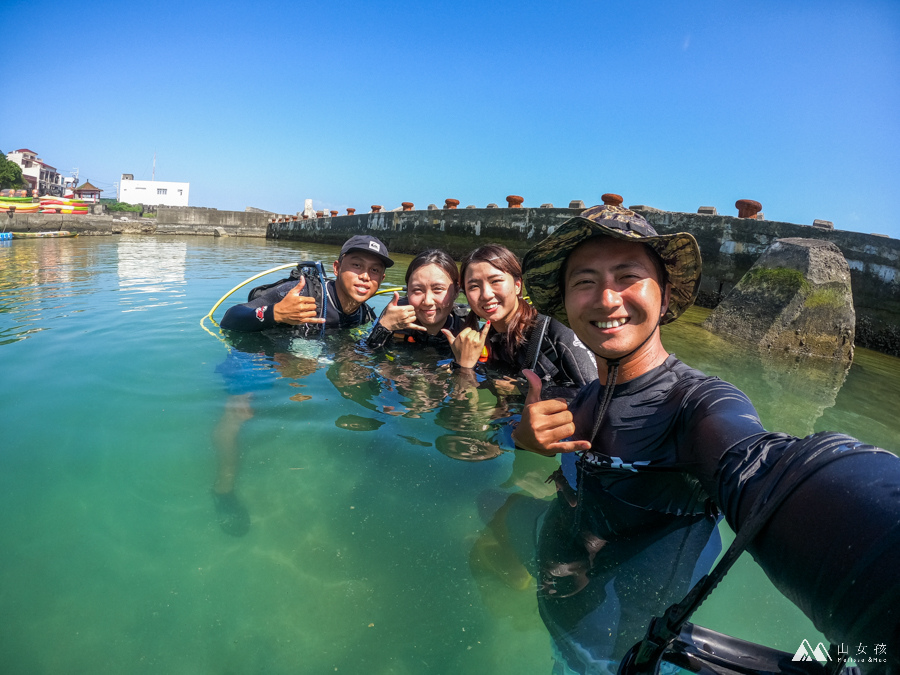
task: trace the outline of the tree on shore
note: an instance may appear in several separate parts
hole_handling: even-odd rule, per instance
[[[4,153],[0,150],[0,189],[13,188],[11,189],[28,188],[27,182],[23,180],[21,167],[14,162],[8,160]]]

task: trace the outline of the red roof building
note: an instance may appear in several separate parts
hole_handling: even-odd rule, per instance
[[[66,182],[56,169],[38,158],[36,153],[26,148],[7,153],[7,159],[19,165],[22,169],[23,179],[29,184],[34,196],[44,195],[63,196]]]
[[[83,199],[86,201],[98,202],[100,198],[100,194],[102,191],[94,186],[88,181],[85,182],[74,190],[75,197],[79,199]]]

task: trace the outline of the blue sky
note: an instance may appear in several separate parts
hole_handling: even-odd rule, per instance
[[[505,204],[506,194],[522,195],[527,206],[581,199],[590,206],[606,191],[623,194],[625,202],[690,213],[707,204],[734,216],[737,198],[761,201],[767,219],[809,224],[824,218],[840,229],[900,235],[900,1],[866,0],[552,2],[274,2],[59,2],[6,0],[0,13],[6,31],[0,47],[7,86],[0,109],[0,150],[28,148],[65,174],[75,167],[110,197],[122,172],[149,180],[156,153],[156,179],[191,182],[191,205],[238,211],[250,206],[294,214],[311,197],[316,208],[368,210],[373,203],[389,209],[411,200],[419,209],[453,196],[466,205]]]

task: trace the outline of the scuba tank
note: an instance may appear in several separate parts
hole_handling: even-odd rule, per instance
[[[297,264],[288,277],[275,282],[255,287],[249,292],[247,301],[250,302],[269,289],[291,281],[298,281],[305,278],[305,287],[309,296],[313,298],[320,309],[320,318],[326,319],[328,311],[328,294],[325,287],[327,279],[323,264],[319,261],[304,261]],[[325,323],[320,324],[302,324],[295,327],[294,332],[300,335],[307,336],[314,332],[324,333]]]

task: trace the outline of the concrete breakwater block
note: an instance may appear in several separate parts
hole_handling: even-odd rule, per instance
[[[855,327],[855,314],[851,291],[849,266],[840,250],[832,242],[801,238],[777,239],[769,246],[746,274],[706,320],[703,327],[715,333],[726,334],[757,345],[762,352],[799,354],[848,361],[852,359]]]

